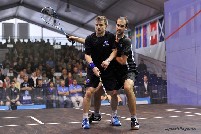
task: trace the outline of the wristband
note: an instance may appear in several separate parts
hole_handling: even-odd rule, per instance
[[[110,61],[107,59],[106,61],[110,64]]]
[[[96,65],[92,62],[90,63],[89,64],[89,65],[92,70],[95,66]]]

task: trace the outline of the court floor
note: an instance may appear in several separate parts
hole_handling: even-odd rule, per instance
[[[118,114],[122,124],[123,125],[119,127],[115,127],[110,125],[110,106],[101,106],[102,120],[99,122],[95,122],[91,124],[91,129],[87,130],[81,129],[82,109],[67,108],[63,109],[62,108],[56,109],[25,110],[7,111],[0,111],[0,134],[72,134],[78,134],[82,133],[87,134],[122,134],[160,134],[200,134],[201,130],[201,107],[189,106],[185,106],[162,104],[153,104],[151,105],[137,105],[138,120],[139,120],[141,126],[140,130],[130,130],[130,117],[127,106],[119,106],[118,110]],[[90,109],[93,110],[93,107]]]

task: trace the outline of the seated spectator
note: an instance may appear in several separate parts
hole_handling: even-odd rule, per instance
[[[17,76],[17,80],[20,84],[24,82],[24,78],[25,74],[23,71],[20,71],[19,75]]]
[[[54,84],[55,82],[56,87],[59,87],[61,82],[60,76],[55,76],[53,79]]]
[[[49,80],[47,76],[46,77],[46,72],[43,72],[42,74],[42,78],[43,84],[46,84],[50,82],[50,78]]]
[[[9,89],[8,87],[6,90],[6,97],[7,101],[6,102],[6,106],[11,106],[12,111],[13,110],[16,110],[17,109],[16,105],[17,106],[21,105],[19,100],[20,96],[19,97],[20,92],[19,94],[19,89],[15,87],[15,82],[13,81],[11,81],[11,85]]]
[[[82,86],[84,86],[84,84],[86,77],[83,76],[81,71],[80,70],[78,77],[76,79],[78,84]]]
[[[65,86],[68,87],[69,87],[68,74],[66,69],[64,68],[62,71],[62,76],[61,74],[60,79],[64,80],[65,82]]]
[[[4,87],[3,89],[3,82],[4,81],[0,80],[0,105],[4,105],[6,98],[6,91]]]
[[[30,81],[33,87],[36,87],[38,85],[37,81],[38,77],[36,76],[36,72],[33,72],[31,76]]]
[[[82,88],[81,86],[77,84],[77,80],[75,78],[73,81],[73,84],[70,85],[69,90],[71,98],[71,100],[75,108],[81,107],[83,103],[83,99]],[[79,106],[78,104],[79,102]]]
[[[46,89],[43,85],[42,79],[38,79],[37,81],[38,85],[37,84],[36,88],[33,89],[34,100],[34,104],[39,104],[37,105],[45,104],[46,99],[45,101],[46,93]]]
[[[53,82],[50,82],[49,86],[50,85],[47,89],[46,92],[47,97],[46,102],[46,108],[56,108],[57,101],[58,99],[57,98],[58,94],[57,96],[57,91],[56,87],[55,87]]]
[[[4,88],[9,88],[11,86],[10,81],[10,79],[7,75],[4,80]]]
[[[16,77],[14,77],[13,80],[15,83],[15,87],[19,89],[20,91],[20,83],[18,82]]]
[[[58,92],[59,98],[60,108],[61,108],[68,107],[66,108],[72,107],[72,102],[69,95],[69,88],[67,87],[65,87],[65,81],[63,80],[61,80],[60,85],[58,88]]]
[[[68,72],[68,77],[69,85],[73,84],[73,82],[72,73],[70,72]]]
[[[140,96],[143,97],[147,97],[151,96],[151,87],[148,82],[148,77],[145,75],[144,74],[143,81],[144,81],[143,84],[140,89]]]
[[[122,101],[118,103],[120,104],[118,105],[127,105],[127,97],[124,91],[124,89],[119,89],[119,97],[120,97]]]
[[[146,72],[147,71],[147,67],[145,63],[144,65],[144,60],[141,59],[140,64],[138,66],[138,70],[137,68],[138,72]]]
[[[0,66],[0,80],[4,81],[5,77],[2,72],[2,68]],[[1,64],[1,66],[2,66],[2,65]]]
[[[21,83],[20,88],[21,89],[20,92],[20,100],[22,104],[31,104],[32,102],[32,95],[31,97],[32,93],[32,88],[33,88],[31,83],[30,83],[29,79],[27,75],[25,75],[23,81],[25,81]]]

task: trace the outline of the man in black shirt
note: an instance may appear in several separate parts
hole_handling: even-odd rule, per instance
[[[17,108],[15,107],[20,105],[19,98],[19,89],[15,87],[15,82],[13,81],[11,81],[11,85],[10,88],[6,89],[6,97],[7,101],[6,104],[7,106],[11,106],[11,109],[14,110]]]
[[[20,88],[20,95],[21,99],[20,99],[22,104],[31,104],[32,102],[32,94],[33,96],[32,92],[33,86],[32,81],[31,83],[27,75],[26,74],[23,78],[24,82],[21,83]]]
[[[110,62],[115,57],[116,53],[114,43],[115,36],[111,33],[106,31],[107,26],[108,24],[107,20],[105,16],[97,16],[95,22],[95,30],[96,32],[88,36],[85,41],[85,58],[88,64],[89,64],[87,72],[87,77],[88,81],[87,86],[88,87],[84,98],[83,105],[83,117],[82,126],[85,130],[90,128],[88,117],[88,112],[90,107],[91,97],[94,92],[100,81],[99,77],[103,78],[102,79],[103,84],[106,89],[107,90],[112,92],[115,89],[116,85],[116,81],[114,75],[113,69],[109,66]],[[117,97],[117,93],[115,98],[115,95],[112,96],[112,99],[116,99]],[[113,103],[111,103],[111,107],[114,107]],[[104,64],[104,67],[102,67],[102,64]],[[114,102],[113,100],[111,101]]]
[[[131,116],[131,129],[139,129],[139,124],[136,115],[136,98],[134,92],[133,93],[134,88],[134,84],[135,78],[137,74],[136,67],[136,65],[134,61],[134,56],[132,52],[132,46],[131,42],[129,38],[125,36],[124,32],[127,28],[128,24],[128,21],[126,17],[120,17],[117,19],[116,26],[116,40],[115,40],[117,48],[117,53],[115,70],[116,74],[117,82],[118,82],[117,89],[124,87],[124,90],[126,95],[128,99],[128,106]]]

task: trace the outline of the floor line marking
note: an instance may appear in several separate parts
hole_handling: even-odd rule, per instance
[[[45,124],[43,122],[39,120],[32,116],[27,116],[31,118],[40,124]]]

